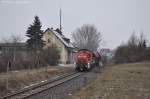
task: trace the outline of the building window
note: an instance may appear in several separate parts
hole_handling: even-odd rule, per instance
[[[49,38],[47,42],[50,43],[51,42]]]

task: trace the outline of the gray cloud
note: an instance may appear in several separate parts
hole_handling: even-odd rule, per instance
[[[146,36],[147,39],[150,39],[150,27],[149,29],[150,23],[150,10],[149,12],[150,7],[150,5],[149,7],[150,1],[148,0],[6,0],[1,0],[0,3],[0,38],[6,37],[12,34],[18,34],[25,35],[26,30],[28,26],[32,23],[34,16],[37,15],[40,17],[43,27],[44,30],[48,27],[52,27],[57,28],[59,25],[59,9],[62,8],[62,20],[63,30],[66,36],[71,37],[71,32],[73,32],[76,28],[82,26],[80,25],[88,23],[91,24],[95,24],[99,30],[100,31],[102,32],[104,40],[106,41],[106,44],[102,46],[107,47],[114,48],[118,45],[123,41],[125,42],[129,37],[132,33],[134,29],[138,36],[140,32],[143,31]],[[15,1],[15,3],[12,2]]]

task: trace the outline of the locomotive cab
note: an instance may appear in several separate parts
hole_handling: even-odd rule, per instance
[[[81,49],[83,50],[80,50],[76,53],[75,58],[75,65],[74,63],[75,67],[75,70],[78,71],[89,71],[94,65],[95,61],[93,52],[90,51],[86,49]]]

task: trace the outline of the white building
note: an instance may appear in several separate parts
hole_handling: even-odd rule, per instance
[[[47,29],[46,30],[43,35],[43,39],[45,42],[46,46],[44,48],[50,47],[54,48],[54,47],[60,50],[60,62],[64,64],[69,63],[73,63],[74,59],[74,48],[71,42],[70,43],[70,39],[66,38],[59,29],[54,30],[49,28]]]

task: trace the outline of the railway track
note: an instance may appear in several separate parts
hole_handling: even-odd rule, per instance
[[[56,79],[43,82],[38,84],[24,89],[16,92],[12,94],[10,94],[6,96],[0,98],[1,99],[26,99],[34,95],[41,93],[46,90],[50,89],[59,85],[68,81],[76,78],[84,74],[85,73],[79,73],[73,72],[75,73],[67,74],[63,75]]]

